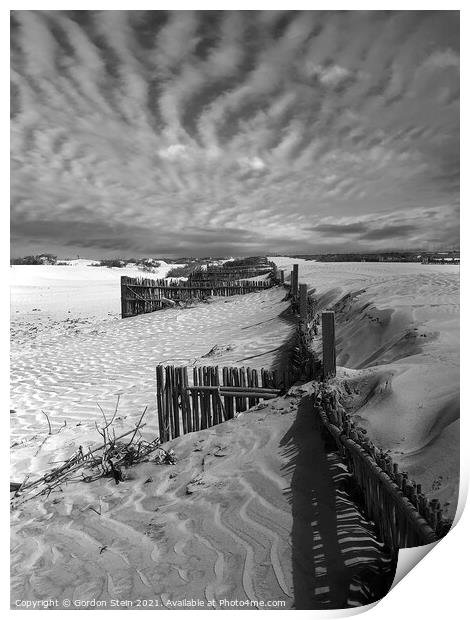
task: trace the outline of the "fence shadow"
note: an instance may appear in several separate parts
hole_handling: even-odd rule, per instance
[[[298,337],[296,332],[297,322],[297,317],[293,314],[290,305],[277,316],[282,322],[291,326],[292,330],[290,334],[286,337],[276,352],[271,367],[282,375],[291,367],[291,360],[294,350],[298,343]]]
[[[292,529],[292,558],[294,593],[295,609],[313,609],[325,607],[336,608],[344,608],[347,597],[347,590],[345,582],[346,572],[338,540],[336,512],[336,490],[332,480],[321,430],[318,422],[313,419],[310,399],[305,396],[300,403],[296,419],[293,425],[279,443],[289,460],[285,468],[285,473],[292,476],[290,489],[287,493],[288,499],[292,507],[293,524]],[[322,604],[321,592],[316,595],[316,581],[318,577],[318,560],[321,552],[314,547],[321,542],[323,546],[322,571],[326,569],[328,577],[329,596],[333,604]]]
[[[381,557],[382,551],[367,551],[365,560],[359,567],[351,558],[364,556],[362,549],[370,549],[370,543],[380,546],[366,529],[362,534],[362,540],[353,544],[358,550],[351,550],[340,543],[339,532],[346,524],[363,519],[358,510],[351,518],[352,500],[338,501],[338,460],[331,459],[331,447],[322,430],[321,422],[313,413],[312,403],[309,397],[304,397],[300,403],[295,421],[279,443],[286,461],[282,472],[291,482],[290,488],[285,492],[292,509],[292,561],[295,609],[339,609],[351,606],[351,584],[355,583],[357,588],[365,598],[360,604],[367,604],[379,599],[387,593],[394,575],[393,563],[388,556]],[[352,497],[353,487],[347,490]]]

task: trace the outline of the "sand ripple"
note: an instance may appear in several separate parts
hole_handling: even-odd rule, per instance
[[[107,412],[113,412],[118,394],[120,400],[116,431],[127,430],[147,405],[147,432],[156,432],[155,384],[155,368],[158,363],[189,364],[249,365],[254,368],[275,366],[276,351],[292,332],[292,324],[278,316],[289,304],[280,300],[286,294],[279,288],[232,298],[219,298],[208,304],[201,304],[190,309],[172,309],[122,320],[101,321],[99,334],[92,325],[70,334],[54,329],[27,341],[13,338],[11,349],[11,439],[13,446],[12,475],[17,477],[32,471],[41,471],[49,467],[48,461],[59,458],[82,443],[88,444],[95,438],[94,421],[102,419],[97,403]],[[48,439],[36,456],[37,451],[47,432],[47,423],[41,409],[49,415],[54,430],[58,430],[66,419],[67,426],[58,436]],[[215,357],[203,358],[216,344],[220,347]],[[261,329],[259,321],[265,322]]]
[[[366,569],[379,576],[386,574],[391,562],[375,539],[370,525],[362,516],[346,491],[348,475],[335,454],[326,455],[319,433],[312,427],[312,408],[307,399],[297,410],[295,397],[273,400],[264,410],[250,411],[227,423],[170,441],[179,459],[175,466],[159,466],[148,462],[128,470],[128,479],[117,486],[109,479],[87,484],[71,485],[41,501],[42,511],[38,514],[38,501],[29,502],[13,513],[12,562],[12,598],[62,598],[99,600],[153,598],[162,606],[194,597],[205,602],[205,607],[228,608],[225,601],[241,600],[261,609],[266,601],[282,601],[283,608],[327,608],[337,604],[350,606],[370,601],[374,591],[369,578],[358,578]],[[341,561],[334,563],[320,507],[324,500],[331,515],[328,520],[339,540]],[[305,458],[315,460],[322,453],[325,460],[307,468]],[[326,499],[322,497],[325,483],[330,486]],[[321,482],[316,472],[322,471]]]

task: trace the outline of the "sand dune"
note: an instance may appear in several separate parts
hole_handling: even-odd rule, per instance
[[[334,309],[336,313],[338,365],[345,367],[344,375],[359,391],[358,400],[350,406],[374,442],[391,451],[394,459],[410,476],[423,484],[423,488],[430,496],[440,499],[448,516],[454,514],[458,498],[459,478],[459,266],[424,265],[412,263],[324,263],[298,260],[300,279],[313,289],[322,307]],[[280,267],[290,271],[294,259],[274,258]]]

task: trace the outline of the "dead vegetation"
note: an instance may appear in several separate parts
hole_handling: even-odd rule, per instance
[[[100,426],[95,422],[96,429],[102,439],[102,443],[95,448],[79,446],[77,450],[59,466],[31,482],[29,473],[21,483],[10,482],[11,501],[12,507],[17,507],[29,500],[43,495],[47,497],[54,491],[61,490],[63,486],[72,483],[90,483],[104,477],[111,477],[118,484],[126,479],[125,469],[142,462],[149,461],[159,464],[175,464],[176,458],[172,449],[168,451],[161,447],[161,442],[159,436],[150,442],[142,437],[141,431],[145,426],[143,419],[147,411],[146,406],[135,428],[117,436],[112,425],[118,412],[119,402],[119,396],[114,411],[109,421],[99,403],[99,408],[103,417],[104,424]],[[48,418],[49,433],[51,429]]]

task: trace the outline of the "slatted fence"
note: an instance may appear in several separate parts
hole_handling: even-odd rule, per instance
[[[339,451],[346,459],[349,470],[360,487],[368,517],[374,521],[382,541],[392,549],[415,546],[433,542],[446,533],[451,524],[443,517],[442,508],[437,500],[429,501],[422,492],[421,486],[409,480],[406,472],[399,472],[398,467],[388,455],[377,449],[364,433],[357,430],[354,423],[344,411],[337,408],[335,392],[330,392],[327,397],[328,381],[336,375],[335,314],[331,311],[316,312],[315,301],[308,296],[307,285],[299,283],[298,265],[294,263],[291,276],[289,290],[292,312],[298,319],[296,343],[291,361],[294,377],[306,380],[319,379],[323,381],[319,390],[314,411],[335,441]],[[322,360],[321,367],[311,347],[312,339],[320,333],[322,342]],[[285,280],[281,271],[279,281]]]
[[[241,280],[236,282],[229,280],[219,280],[211,282],[197,282],[163,279],[154,280],[121,276],[121,316],[124,318],[155,311],[173,303],[184,302],[191,300],[204,300],[213,295],[222,296],[240,295],[267,289],[273,286],[273,282],[268,280]]]
[[[334,312],[327,310],[319,313],[315,300],[308,292],[308,285],[299,282],[299,264],[294,264],[291,272],[290,285],[284,283],[284,271],[278,271],[278,281],[288,288],[292,313],[298,318],[297,339],[296,351],[293,357],[293,363],[304,368],[303,377],[306,380],[316,379],[320,372],[324,380],[328,380],[336,375],[336,353],[335,320]],[[321,324],[322,350],[322,361],[318,360],[311,346],[313,340],[319,333]]]
[[[232,267],[224,265],[218,266],[207,266],[207,269],[198,268],[190,275],[190,279],[196,281],[207,281],[220,279],[235,280],[257,277],[267,275],[273,271],[277,271],[277,266],[273,263],[262,263],[262,264],[242,266],[234,266]]]
[[[418,546],[434,542],[448,531],[450,524],[444,517],[438,500],[429,501],[422,491],[421,485],[409,480],[407,472],[400,472],[397,464],[393,462],[390,456],[376,447],[362,430],[357,429],[350,417],[339,405],[335,391],[328,391],[327,384],[320,384],[314,400],[314,415],[318,415],[327,431],[334,440],[339,451],[345,458],[350,472],[353,476],[362,492],[364,505],[367,515],[375,524],[382,541],[392,549]]]
[[[205,429],[233,418],[235,414],[246,410],[264,400],[277,397],[290,377],[275,372],[263,369],[259,372],[255,369],[240,367],[199,366],[191,368],[159,365],[156,369],[156,402],[160,437],[162,441],[167,441],[186,433]]]
[[[291,288],[292,308],[298,319],[296,344],[289,367],[282,374],[272,371],[233,367],[193,367],[190,374],[188,367],[158,366],[156,370],[158,423],[162,441],[167,441],[186,433],[201,430],[234,418],[236,414],[256,405],[259,401],[274,398],[282,394],[297,380],[324,379],[318,384],[314,400],[313,414],[318,416],[346,462],[363,495],[363,502],[367,517],[374,522],[380,539],[392,550],[431,543],[444,535],[450,527],[437,500],[429,501],[422,492],[421,486],[408,479],[406,472],[400,472],[389,456],[376,448],[363,432],[358,430],[348,414],[338,404],[336,392],[330,389],[328,379],[334,376],[336,369],[334,353],[334,312],[322,313],[323,333],[323,369],[311,350],[311,338],[318,334],[319,316],[314,303],[308,296],[306,286],[298,283],[298,269],[292,272],[295,288]],[[283,271],[275,274],[279,282],[283,281]]]
[[[318,328],[320,321],[318,309],[314,297],[308,294],[307,284],[299,284],[298,279],[298,265],[294,265],[291,275],[291,281],[290,285],[284,282],[284,271],[279,269],[276,273],[277,282],[287,288],[293,316],[298,320],[295,335],[295,342],[290,359],[290,363],[292,383],[299,380],[307,381],[320,378],[323,368],[322,362],[317,356],[312,347],[312,342],[318,334]]]

